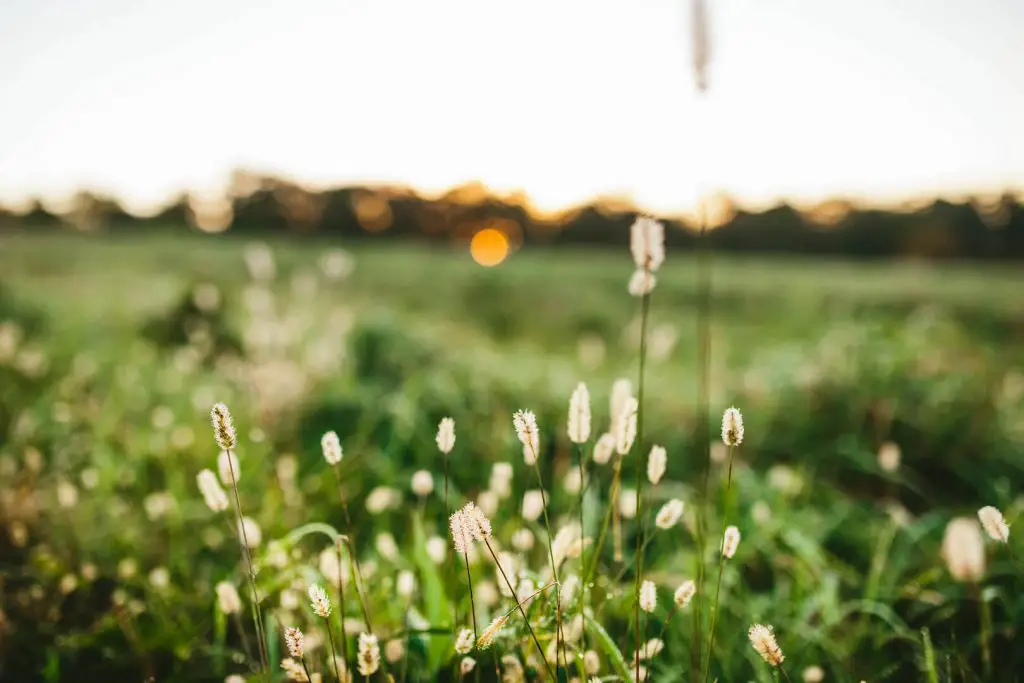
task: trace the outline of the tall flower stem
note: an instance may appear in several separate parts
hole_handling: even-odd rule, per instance
[[[641,300],[641,324],[639,370],[637,402],[638,409],[636,446],[638,455],[636,459],[636,490],[638,530],[636,544],[636,570],[634,604],[634,624],[636,653],[640,651],[641,644],[640,613],[640,589],[643,573],[643,550],[644,530],[642,505],[643,501],[644,459],[641,455],[643,451],[643,429],[645,412],[644,405],[645,377],[645,366],[647,346],[647,332],[650,302],[650,294],[646,293]],[[636,665],[636,680],[640,681],[640,660],[637,656]]]
[[[713,655],[713,648],[715,637],[715,632],[722,580],[725,565],[724,544],[725,531],[728,526],[728,511],[729,507],[728,500],[731,489],[731,481],[732,473],[734,448],[731,444],[728,448],[728,471],[723,510],[722,544],[719,555],[719,565],[716,589],[711,618],[707,660],[704,679],[705,683],[709,680],[711,661]]]
[[[472,620],[474,635],[474,643],[479,637],[478,629],[475,609],[475,602],[473,592],[473,587],[470,566],[467,551],[464,555],[470,599],[471,604],[470,609]]]
[[[251,604],[254,622],[256,626],[261,665],[260,679],[262,680],[269,670],[269,659],[266,649],[265,633],[260,606],[260,600],[256,582],[256,574],[246,533],[237,485],[237,477],[234,466],[235,457],[231,449],[226,449],[228,466],[230,473],[236,512],[238,519],[238,528],[243,554],[247,564],[252,600]]]
[[[344,541],[348,547],[349,553],[350,565],[352,569],[354,582],[367,630],[372,633],[373,629],[368,606],[365,596],[365,585],[362,578],[358,562],[355,557],[355,550],[352,538],[344,538]]]
[[[562,645],[561,639],[562,631],[562,608],[560,598],[560,585],[558,577],[558,571],[553,552],[553,536],[548,513],[547,495],[544,486],[543,478],[539,466],[539,460],[536,452],[533,452],[533,462],[542,500],[542,506],[547,538],[547,545],[553,580],[555,584],[556,618],[556,668]],[[532,443],[530,447],[534,451]]]
[[[334,642],[332,629],[328,618],[324,617],[325,626],[327,630],[337,679],[339,683],[343,683],[343,680],[339,666],[337,657],[337,653]]]
[[[344,583],[341,569],[343,565],[342,554],[342,546],[343,542],[340,538],[336,540],[336,549],[338,566],[337,585],[339,593],[339,611],[341,627],[341,632],[340,637],[342,642],[343,656],[347,669],[349,663],[349,656],[347,644],[346,612],[346,607],[344,587]]]
[[[597,542],[594,547],[589,568],[585,572],[585,582],[590,583],[594,578],[609,526],[617,500],[618,491],[620,487],[621,471],[621,456],[615,455],[616,459],[613,468],[613,476],[609,492],[609,502],[605,512],[604,518]]]
[[[509,579],[497,557],[495,552],[490,544],[488,539],[484,538],[484,542],[509,590],[520,612],[529,631],[534,643],[537,648],[540,659],[543,662],[552,681],[558,680],[547,659],[527,615],[525,610],[516,593],[515,588]],[[553,581],[556,591],[558,586],[557,581]]]
[[[580,558],[580,568],[586,568],[586,544],[584,541],[586,537],[584,522],[584,500],[585,490],[584,481],[585,477],[584,458],[583,448],[581,444],[576,444],[576,450],[579,472],[579,517],[581,545]],[[582,623],[584,618],[584,613],[586,605],[587,589],[587,583],[584,576],[584,580],[581,585],[581,589],[579,615]],[[586,652],[586,629],[584,628],[581,637],[581,650]]]
[[[312,681],[313,680],[304,656],[300,658],[302,666],[308,681]]]

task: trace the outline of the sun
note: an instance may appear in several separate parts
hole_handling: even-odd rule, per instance
[[[478,264],[489,267],[498,265],[505,259],[509,251],[509,241],[504,232],[496,228],[486,228],[475,233],[470,242],[470,253],[472,257]]]

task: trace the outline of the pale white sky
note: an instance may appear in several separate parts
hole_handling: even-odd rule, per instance
[[[476,178],[499,191],[523,189],[543,208],[555,208],[603,193],[629,194],[650,210],[689,208],[698,192],[721,191],[752,203],[783,197],[809,201],[839,194],[887,201],[915,194],[1024,188],[1024,2],[1014,0],[708,0],[713,39],[711,90],[702,103],[694,93],[690,62],[690,4],[680,0],[4,0],[0,2],[0,201],[14,201],[28,194],[66,195],[79,186],[114,192],[136,209],[155,205],[179,190],[221,187],[232,168],[242,166],[282,173],[312,184],[395,181],[434,191]]]

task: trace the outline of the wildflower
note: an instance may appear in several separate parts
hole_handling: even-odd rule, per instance
[[[981,579],[985,569],[985,556],[981,532],[977,521],[969,518],[959,517],[951,520],[946,528],[941,548],[941,552],[950,573],[955,580],[963,582],[975,582]]]
[[[901,462],[901,450],[898,445],[890,441],[882,444],[879,448],[877,455],[877,459],[879,466],[883,471],[891,473],[896,471],[899,467]]]
[[[339,581],[348,582],[348,570],[347,566],[339,560],[338,551],[336,547],[332,546],[323,549],[319,555],[318,560],[318,569],[325,580],[332,584],[337,584]]]
[[[647,469],[648,480],[654,485],[658,484],[664,475],[667,464],[667,453],[665,448],[660,446],[655,445],[652,448],[648,458]]]
[[[240,480],[240,472],[239,461],[234,453],[223,449],[219,454],[217,459],[218,475],[222,484],[226,486],[231,486]]]
[[[117,573],[119,577],[126,580],[132,578],[137,574],[138,564],[134,558],[128,557],[119,561],[117,568]]]
[[[614,434],[608,433],[604,433],[599,438],[595,444],[593,454],[593,461],[597,464],[602,465],[608,463],[614,451],[616,442]]]
[[[162,590],[168,587],[170,583],[170,574],[167,568],[163,567],[156,567],[149,574],[149,580],[152,586],[158,590]]]
[[[63,576],[59,584],[60,593],[67,595],[75,591],[78,586],[78,579],[74,574],[68,573]],[[163,587],[163,584],[156,587]],[[151,579],[153,575],[151,572]],[[154,570],[155,573],[158,570]]]
[[[416,496],[425,497],[431,494],[434,488],[434,483],[432,475],[427,470],[418,470],[413,475],[411,482],[411,489]]]
[[[219,608],[223,614],[231,614],[238,613],[241,609],[241,600],[236,588],[233,584],[226,581],[220,581],[215,587]]]
[[[280,665],[289,681],[307,682],[309,680],[302,665],[291,658],[286,658],[281,661]]]
[[[333,466],[339,464],[343,456],[343,451],[338,434],[334,431],[328,431],[321,437],[321,445],[323,456],[327,463]]]
[[[236,674],[231,674],[224,679],[224,683],[246,683],[245,678],[240,675]]]
[[[674,594],[674,602],[677,608],[684,608],[689,604],[696,592],[696,586],[693,580],[686,580],[677,588]]]
[[[497,513],[500,502],[499,497],[493,491],[485,490],[480,492],[477,497],[476,504],[480,511],[486,515],[491,516]]]
[[[285,639],[288,651],[291,656],[299,660],[303,659],[304,649],[304,638],[303,634],[298,628],[292,627],[288,627],[285,631]]]
[[[489,490],[493,491],[500,499],[507,498],[511,493],[511,485],[513,477],[513,469],[511,464],[507,462],[498,462],[493,465],[489,481]]]
[[[233,425],[230,413],[226,405],[222,403],[215,403],[211,410],[211,420],[214,431],[215,439],[222,450],[230,451],[236,447],[237,443],[236,433]]]
[[[652,272],[657,270],[665,259],[664,237],[664,226],[653,218],[639,215],[631,227],[630,248],[637,268]]]
[[[656,586],[651,580],[644,580],[640,586],[639,597],[639,605],[642,610],[649,613],[653,612],[656,606],[657,598],[657,593]]]
[[[389,640],[385,644],[384,651],[385,659],[390,663],[394,663],[400,660],[405,655],[405,648],[403,640],[398,638]]]
[[[465,655],[472,651],[474,644],[474,636],[473,631],[467,628],[462,628],[456,638],[454,648],[456,653],[460,655]]]
[[[616,442],[616,450],[619,455],[624,455],[628,454],[636,437],[637,429],[637,421],[638,403],[635,398],[629,397],[624,403],[622,411],[616,423],[617,429],[615,436]]]
[[[1009,529],[1002,514],[997,508],[990,506],[985,506],[978,510],[978,516],[983,528],[991,539],[1005,543],[1008,543]]]
[[[659,638],[652,638],[645,643],[637,654],[639,659],[643,660],[648,659],[652,659],[658,655],[664,648],[664,642]]]
[[[566,491],[571,494],[578,494],[581,490],[584,483],[584,479],[579,467],[573,467],[568,470],[563,480],[563,485]]]
[[[436,564],[441,564],[445,561],[447,554],[447,545],[444,539],[438,536],[433,536],[426,540],[426,549],[428,557]]]
[[[740,533],[735,526],[729,526],[724,532],[722,546],[722,556],[727,559],[733,558],[740,541]]]
[[[460,663],[460,672],[462,676],[465,676],[473,671],[474,667],[475,669],[476,662],[473,658],[469,657],[463,657]]]
[[[440,421],[436,437],[436,441],[439,451],[447,455],[452,451],[455,441],[455,423],[453,418],[449,417],[445,417]]]
[[[69,509],[75,507],[78,501],[78,490],[72,483],[62,480],[57,484],[57,497],[59,505],[64,508]]]
[[[413,595],[416,585],[415,575],[408,570],[404,570],[398,574],[396,582],[396,593],[401,597],[407,599]]]
[[[584,443],[589,439],[591,424],[590,397],[585,383],[580,382],[572,393],[569,406],[568,427],[568,436],[573,443],[580,444]]]
[[[525,679],[525,670],[521,662],[517,656],[513,655],[505,655],[501,657],[501,662],[504,668],[504,674],[502,679],[502,683],[522,683]]]
[[[366,499],[365,504],[366,510],[373,515],[378,515],[387,510],[396,508],[400,505],[401,499],[401,494],[394,488],[383,486],[378,486],[371,490]]]
[[[477,647],[480,649],[488,649],[493,643],[498,634],[508,621],[508,615],[500,615],[492,621],[480,636],[477,641]]]
[[[373,674],[378,670],[380,662],[380,650],[377,636],[372,634],[364,633],[360,633],[358,641],[357,667],[360,674],[364,676],[369,676]]]
[[[743,417],[740,411],[734,407],[730,407],[724,411],[722,422],[722,441],[728,446],[737,446],[742,443],[744,435]]]
[[[626,378],[618,378],[613,382],[609,401],[609,412],[611,423],[611,427],[610,431],[614,433],[617,429],[616,425],[618,420],[623,413],[626,406],[627,400],[633,396],[631,379]]]
[[[821,666],[813,665],[804,669],[802,676],[804,683],[821,683],[824,679],[825,673]]]
[[[560,565],[563,560],[568,556],[570,550],[581,537],[581,528],[578,522],[574,522],[561,527],[556,533],[551,543],[551,550],[554,560],[556,566]]]
[[[748,637],[754,650],[771,666],[777,666],[781,665],[785,658],[777,643],[771,625],[754,624],[748,631]]]
[[[311,607],[315,614],[325,619],[329,617],[331,610],[331,602],[325,590],[317,584],[311,584],[308,589],[308,593],[311,603]]]
[[[544,497],[542,491],[534,489],[525,491],[522,506],[522,516],[525,521],[534,521],[538,519],[543,512],[544,504]]]
[[[517,550],[521,552],[526,553],[534,547],[535,539],[534,535],[529,529],[521,528],[515,531],[512,536],[511,541],[512,546]]]
[[[587,675],[594,676],[600,672],[600,659],[598,653],[593,650],[587,650],[584,654],[583,658],[584,670]]]
[[[653,290],[656,284],[656,277],[649,271],[643,269],[639,269],[634,272],[629,281],[627,289],[629,294],[636,297],[641,297],[650,294]]]
[[[637,511],[637,493],[635,489],[624,489],[620,492],[619,499],[619,513],[622,518],[627,519],[635,519]]]
[[[472,502],[468,502],[461,510],[464,520],[474,540],[481,541],[491,536],[491,523],[483,511]]]
[[[456,552],[466,554],[473,543],[473,534],[467,522],[464,518],[462,510],[457,510],[451,514],[449,521],[450,530]]]
[[[221,512],[227,509],[229,505],[229,501],[225,492],[221,487],[217,480],[216,476],[210,469],[202,469],[197,476],[197,484],[204,498],[206,505],[214,512]]]
[[[675,499],[671,499],[660,508],[655,518],[656,526],[661,529],[666,530],[675,526],[682,516],[684,509],[684,504],[681,500]]]
[[[244,543],[250,548],[254,548],[259,546],[262,539],[262,533],[258,524],[248,516],[242,517],[238,524],[238,532]]]
[[[518,438],[524,447],[524,456],[528,449],[531,453],[531,457],[535,461],[539,454],[539,434],[535,416],[533,412],[528,410],[520,410],[515,412],[513,419],[514,425]],[[533,464],[531,461],[526,464]]]

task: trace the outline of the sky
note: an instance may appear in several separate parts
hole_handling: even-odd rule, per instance
[[[648,211],[687,211],[702,195],[725,194],[752,206],[782,199],[806,203],[837,196],[880,203],[921,196],[1024,189],[1024,2],[1014,0],[707,0],[712,50],[707,95],[696,94],[691,64],[691,10],[688,0],[96,0],[1,0],[0,5],[0,202],[18,202],[30,195],[67,196],[80,187],[115,193],[133,210],[147,211],[180,191],[217,192],[237,167],[280,173],[312,186],[358,183],[403,183],[431,193],[477,179],[498,192],[525,191],[539,208],[554,210],[604,194],[630,197]]]

